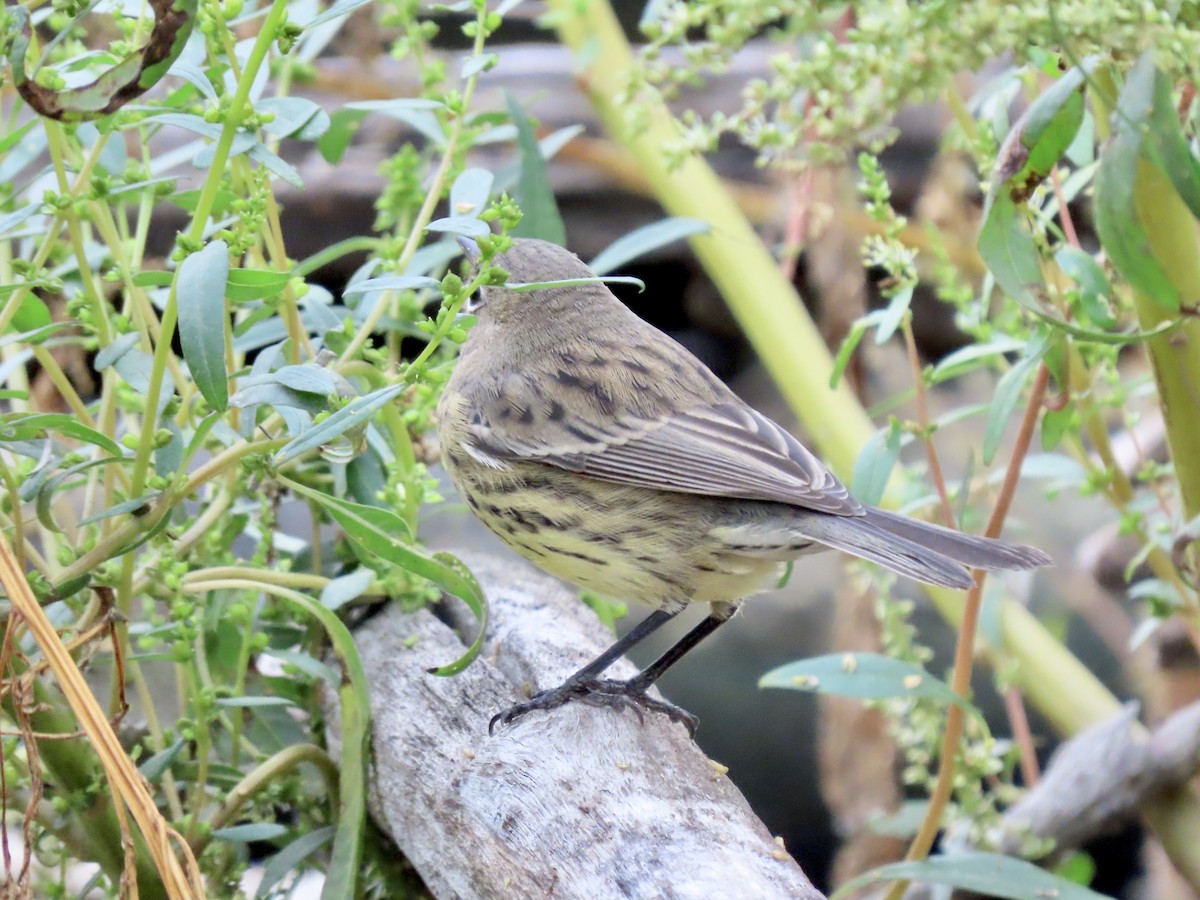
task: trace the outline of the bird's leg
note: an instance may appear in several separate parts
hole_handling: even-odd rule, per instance
[[[637,675],[626,681],[606,680],[598,677],[615,659],[678,614],[656,611],[595,660],[571,676],[561,686],[538,694],[525,703],[518,704],[494,717],[489,724],[489,734],[497,722],[507,724],[533,710],[550,710],[575,699],[592,706],[607,706],[617,709],[632,708],[641,718],[643,709],[660,712],[685,725],[690,735],[694,735],[696,718],[673,704],[647,696],[647,691],[658,678],[690,650],[727,620],[725,616],[710,615]]]

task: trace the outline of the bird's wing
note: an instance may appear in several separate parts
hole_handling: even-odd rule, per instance
[[[509,378],[502,395],[489,401],[476,400],[468,427],[473,453],[481,460],[501,465],[514,460],[543,463],[605,481],[660,490],[731,498],[775,501],[839,515],[861,515],[864,510],[832,472],[785,429],[732,396],[680,411],[665,411],[652,417],[623,410],[614,415],[596,407],[567,411],[554,400],[536,392],[532,380]]]

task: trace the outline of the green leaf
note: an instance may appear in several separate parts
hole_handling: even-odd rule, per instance
[[[228,407],[228,374],[225,357],[226,317],[226,289],[229,273],[229,249],[224,241],[214,240],[203,249],[188,256],[180,265],[177,277],[177,299],[180,342],[193,379],[204,398],[213,409],[224,410]]]
[[[305,675],[315,680],[325,681],[335,691],[341,682],[338,672],[332,667],[303,652],[280,649],[269,649],[265,651],[269,656],[274,657],[289,665],[293,666]]]
[[[312,449],[328,444],[348,431],[363,426],[376,412],[402,392],[407,386],[401,383],[377,390],[354,400],[281,448],[275,458],[275,465],[281,465]]]
[[[1066,433],[1073,419],[1073,405],[1069,403],[1059,409],[1048,409],[1044,411],[1040,422],[1041,444],[1043,450],[1050,451],[1057,447]]]
[[[1156,70],[1155,77],[1153,106],[1145,146],[1146,153],[1168,177],[1176,191],[1195,217],[1200,218],[1200,165],[1181,127],[1179,116],[1173,101],[1170,81],[1164,73]]]
[[[335,165],[340,162],[367,112],[363,110],[344,108],[334,112],[330,117],[330,126],[317,142],[318,151],[328,163]]]
[[[374,572],[370,568],[360,567],[352,572],[333,579],[323,588],[320,597],[321,604],[331,610],[335,610],[361,596],[370,586],[376,577]]]
[[[305,29],[318,26],[339,17],[346,15],[371,0],[338,0],[327,9],[305,24]]]
[[[538,282],[524,283],[506,283],[502,288],[516,292],[532,292],[549,288],[594,284],[629,284],[637,286],[640,292],[645,290],[645,284],[640,279],[630,276],[607,276],[592,278],[577,278]]]
[[[427,579],[448,593],[458,597],[465,602],[479,621],[480,629],[475,641],[459,660],[430,671],[439,675],[453,675],[466,668],[481,650],[487,619],[486,598],[474,577],[458,559],[447,553],[431,553],[418,545],[412,544],[411,532],[402,518],[395,512],[334,497],[282,477],[281,482],[298,495],[306,497],[325,508],[344,530],[351,541],[383,561]]]
[[[1096,863],[1090,855],[1081,851],[1077,851],[1070,854],[1054,866],[1054,874],[1072,883],[1086,886],[1094,879],[1096,872]]]
[[[508,108],[518,133],[518,145],[521,161],[521,171],[516,190],[516,195],[524,216],[512,232],[513,236],[543,239],[564,247],[566,242],[565,230],[549,180],[546,162],[542,155],[531,121],[514,97],[506,91],[505,95]]]
[[[451,216],[437,219],[431,222],[426,226],[426,230],[431,232],[456,234],[474,238],[489,235],[491,230],[486,223],[472,216]]]
[[[877,432],[866,444],[856,460],[852,480],[855,496],[864,503],[873,505],[878,503],[882,498],[892,471],[898,459],[901,447],[901,433],[898,422],[893,421],[890,426]]]
[[[408,523],[394,511],[383,507],[361,504],[328,495],[306,492],[305,496],[315,500],[331,514],[343,528],[350,539],[375,556],[399,565],[390,555],[396,546],[409,547],[414,537]]]
[[[183,738],[179,738],[170,745],[141,763],[138,768],[143,777],[151,783],[157,783],[164,773],[184,749],[186,744]]]
[[[282,706],[295,706],[294,701],[286,697],[272,696],[241,696],[237,697],[219,698],[215,701],[217,705],[236,708],[252,708]]]
[[[1111,286],[1101,266],[1092,255],[1078,248],[1068,245],[1059,249],[1055,255],[1055,261],[1063,272],[1076,283],[1078,291],[1078,311],[1087,320],[1102,328],[1116,327],[1117,322],[1104,299],[1112,294]]]
[[[228,280],[225,289],[226,296],[233,302],[246,302],[275,296],[287,286],[292,276],[290,272],[281,272],[269,270],[235,268],[228,271]]]
[[[25,295],[11,321],[9,329],[18,332],[29,332],[46,327],[51,324],[51,314],[45,303],[35,294],[31,291]]]
[[[300,837],[271,857],[264,871],[262,879],[255,894],[256,900],[261,900],[271,895],[273,888],[290,872],[297,867],[318,850],[333,839],[336,830],[335,826],[325,826]]]
[[[211,837],[230,842],[244,843],[273,840],[288,833],[288,828],[278,823],[268,822],[242,824],[214,830]]]
[[[866,873],[842,885],[830,900],[848,897],[863,886],[882,881],[904,880],[949,886],[1002,900],[1102,900],[1105,896],[1053,875],[1030,863],[1021,860],[990,853],[965,853],[951,856],[941,854],[919,862],[903,862],[886,865]]]
[[[986,361],[1011,353],[1019,352],[1025,348],[1026,342],[1020,339],[1003,336],[984,343],[973,343],[942,358],[933,369],[930,375],[931,383],[938,383],[976,369]]]
[[[330,117],[320,105],[306,98],[290,96],[264,98],[255,104],[256,113],[271,112],[276,118],[263,126],[264,130],[276,137],[283,138],[291,137],[297,140],[314,141],[327,131],[330,125]]]
[[[846,368],[867,330],[877,324],[883,316],[883,310],[876,310],[861,317],[854,322],[839,348],[832,370],[829,385],[831,389],[836,388]]]
[[[1067,72],[1031,104],[1009,133],[999,151],[992,192],[1006,191],[1015,202],[1024,202],[1048,175],[1072,143],[1084,117],[1084,100],[1083,93],[1086,77],[1096,65],[1096,59],[1091,59]]]
[[[463,171],[455,180],[450,192],[449,209],[452,215],[476,218],[487,206],[495,177],[489,170],[477,168],[470,168]]]
[[[1147,123],[1153,106],[1156,71],[1151,53],[1147,51],[1130,70],[1113,115],[1113,137],[1102,152],[1094,186],[1096,228],[1104,250],[1116,268],[1134,288],[1157,302],[1170,312],[1179,312],[1180,298],[1177,290],[1153,253],[1152,246],[1141,222],[1136,201],[1139,162]]]
[[[1038,363],[1047,352],[1051,343],[1047,334],[1043,332],[1035,335],[1030,341],[1025,355],[1005,373],[997,384],[989,410],[985,428],[982,457],[985,464],[990,465],[1003,437],[1009,418],[1021,395],[1021,391],[1032,376]]]
[[[432,277],[421,275],[414,275],[396,276],[392,275],[363,280],[346,287],[342,295],[346,297],[366,293],[389,290],[400,291],[406,290],[435,289],[440,288],[440,282]]]
[[[84,526],[105,519],[131,512],[142,510],[148,511],[151,503],[159,496],[156,492],[145,496],[124,501],[113,505],[78,521],[78,526]]]
[[[337,385],[339,378],[332,370],[312,363],[295,365],[285,365],[274,371],[263,375],[254,375],[244,378],[241,383],[246,387],[262,383],[274,383],[279,384],[293,391],[325,397],[337,393]]]
[[[888,306],[883,310],[883,314],[879,319],[875,339],[876,345],[882,345],[891,338],[900,325],[906,312],[909,310],[915,285],[909,284],[899,290],[891,299]]]
[[[780,666],[761,677],[758,684],[759,688],[779,688],[867,699],[879,699],[899,697],[917,697],[970,708],[969,704],[940,680],[935,678],[919,666],[878,654],[862,653],[842,653],[825,655]]]
[[[106,435],[85,425],[70,415],[58,413],[42,413],[12,416],[0,419],[0,440],[28,440],[37,437],[44,431],[53,431],[82,442],[97,446],[116,457],[122,457],[127,454],[118,444]]]
[[[1043,278],[1036,244],[1021,218],[1017,206],[1009,192],[1002,190],[989,197],[983,214],[984,220],[978,239],[978,249],[999,287],[1008,295],[1027,307],[1035,305],[1034,290],[1041,289]]]
[[[638,228],[616,240],[595,257],[589,264],[589,268],[597,275],[603,275],[617,269],[633,259],[692,235],[709,233],[710,229],[707,223],[697,219],[685,217],[671,217]]]
[[[327,396],[320,396],[291,389],[275,381],[270,381],[240,387],[229,400],[229,405],[234,408],[243,409],[264,405],[276,409],[300,409],[312,415],[328,411],[330,406]]]
[[[0,216],[0,236],[18,226],[42,211],[42,205],[39,201],[25,205],[12,212]]]

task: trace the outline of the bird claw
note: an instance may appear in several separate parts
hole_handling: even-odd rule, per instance
[[[635,680],[625,681],[591,678],[577,681],[570,680],[555,688],[541,692],[527,701],[515,705],[491,718],[488,729],[491,736],[497,724],[507,725],[535,710],[551,710],[574,700],[596,707],[607,707],[617,710],[633,709],[642,725],[645,721],[645,711],[658,712],[685,726],[690,737],[694,737],[697,721],[696,717],[674,704],[647,696],[647,686],[637,684]]]

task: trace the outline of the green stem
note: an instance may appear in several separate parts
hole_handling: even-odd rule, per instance
[[[194,852],[198,857],[212,839],[211,832],[219,829],[231,822],[248,800],[272,782],[286,775],[303,763],[309,763],[315,766],[324,782],[331,806],[337,808],[339,801],[339,770],[337,765],[323,749],[313,744],[297,744],[281,750],[263,762],[241,780],[230,792],[222,806],[213,816],[205,833],[191,844]]]
[[[1159,260],[1167,276],[1190,307],[1185,313],[1187,320],[1171,333],[1149,338],[1146,343],[1153,366],[1185,518],[1191,520],[1200,514],[1200,453],[1195,452],[1200,432],[1200,320],[1195,319],[1196,305],[1200,300],[1200,244],[1197,240],[1194,219],[1164,172],[1140,157],[1136,179],[1135,203],[1154,256]],[[1166,322],[1173,322],[1179,317],[1155,299],[1135,290],[1134,301],[1140,328],[1150,330]]]

